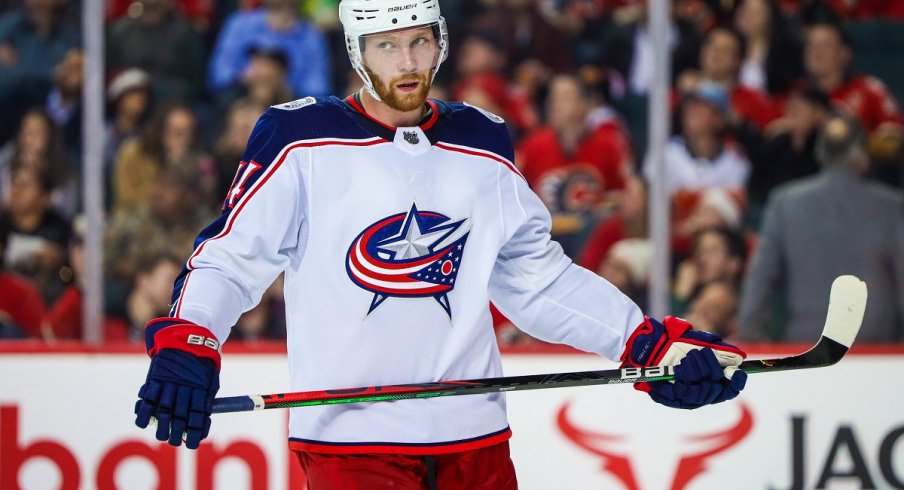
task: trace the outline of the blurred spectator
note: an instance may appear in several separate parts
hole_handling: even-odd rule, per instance
[[[643,309],[646,305],[646,293],[650,270],[653,249],[652,242],[648,239],[632,239],[620,240],[611,247],[601,268],[597,271],[599,275],[615,286]]]
[[[655,57],[653,40],[648,28],[648,0],[631,1],[614,13],[612,26],[608,29],[609,33],[603,45],[603,65],[619,73],[625,85],[625,97],[617,102],[619,110],[625,115],[630,134],[634,152],[641,159],[647,150],[648,121],[649,113],[647,94],[653,82]],[[671,22],[667,34],[667,41],[671,56],[670,86],[674,86],[676,75],[697,65],[701,34],[696,25],[679,16],[673,2],[664,2],[672,6]]]
[[[771,337],[778,340],[811,342],[820,336],[827,309],[827,297],[832,281],[840,274],[854,274],[870,285],[870,296],[858,341],[870,342],[904,342],[904,198],[889,187],[860,178],[869,166],[866,132],[856,119],[848,115],[835,115],[828,120],[817,139],[816,154],[822,166],[821,174],[784,185],[773,192],[766,209],[762,232],[744,283],[739,323],[744,338],[760,340]],[[772,313],[777,297],[788,308],[783,331],[771,331]]]
[[[131,284],[135,277],[135,267],[142,257],[152,254],[168,254],[184,257],[189,256],[194,248],[194,241],[197,235],[197,230],[202,229],[214,219],[213,213],[200,204],[203,198],[197,191],[198,174],[196,169],[186,166],[171,166],[160,169],[154,177],[149,198],[135,207],[132,211],[115,215],[107,230],[105,250],[106,254],[106,270],[109,278],[122,284]]]
[[[510,123],[510,130],[518,137],[525,131],[538,126],[538,117],[531,104],[523,92],[509,83],[507,79],[499,74],[486,72],[467,76],[458,81],[452,88],[452,98],[483,109],[498,115]]]
[[[904,3],[893,0],[827,0],[826,2],[838,15],[848,19],[856,20],[870,18],[895,18],[904,20]]]
[[[577,254],[586,234],[607,207],[611,207],[617,199],[613,192],[624,189],[626,179],[631,173],[632,158],[628,139],[613,111],[602,109],[597,112],[592,127],[588,123],[593,97],[588,88],[574,75],[558,75],[552,81],[546,106],[548,125],[526,136],[517,149],[516,161],[527,181],[544,202],[553,216],[552,234],[563,246],[568,254],[573,257]]]
[[[703,285],[695,291],[689,299],[686,313],[682,315],[687,321],[692,323],[695,329],[714,333],[724,338],[734,335],[736,331],[735,317],[737,313],[739,301],[738,287],[723,281],[713,281]]]
[[[176,5],[180,13],[189,19],[200,32],[204,32],[210,26],[214,11],[214,0],[177,0]],[[143,3],[139,1],[129,0],[106,0],[106,14],[108,21],[120,18],[124,16],[134,17],[139,16],[144,7]]]
[[[652,38],[648,29],[648,0],[641,0],[632,4],[630,13],[617,19],[604,49],[604,64],[618,71],[628,83],[629,91],[634,94],[646,95],[653,81],[654,50]],[[668,43],[672,56],[671,66],[673,77],[691,67],[696,66],[700,43],[700,35],[694,25],[682,19],[675,17],[673,8],[673,15],[668,34]]]
[[[779,7],[775,0],[741,0],[735,13],[734,26],[744,39],[746,47],[738,79],[741,85],[776,96],[786,92],[794,81],[802,75],[801,48],[792,35]]]
[[[61,62],[68,51],[79,44],[79,35],[77,31],[62,23],[62,14],[69,0],[28,0],[18,9],[0,17],[0,110],[5,115],[0,120],[0,141],[4,141],[11,133],[18,118],[29,106],[37,101],[43,102],[56,65]]]
[[[139,136],[150,109],[150,78],[146,71],[136,68],[132,68],[119,73],[112,79],[107,88],[106,96],[108,107],[104,156],[104,166],[108,179],[112,181],[115,159],[120,150],[121,145],[128,139]]]
[[[71,279],[69,284],[48,311],[41,324],[41,335],[46,341],[67,340],[77,340],[83,338],[83,300],[85,256],[84,243],[84,235],[87,224],[85,216],[77,216],[74,221],[72,238],[68,246],[68,256],[71,269],[68,269]],[[127,325],[121,320],[105,314],[102,323],[102,338],[106,341],[121,341],[127,339]]]
[[[461,43],[456,61],[456,82],[451,86],[452,99],[480,107],[506,119],[516,136],[520,136],[525,131],[536,127],[539,119],[533,108],[532,96],[536,94],[535,76],[531,75],[522,80],[515,78],[516,84],[511,83],[504,75],[506,60],[499,37],[493,32],[474,31],[466,35]],[[549,78],[544,75],[536,75],[540,77]]]
[[[573,62],[569,56],[568,42],[569,35],[552,24],[541,10],[541,2],[534,0],[500,0],[490,4],[489,10],[473,20],[472,28],[484,32],[493,32],[498,34],[501,48],[505,54],[506,66],[505,73],[514,73],[522,63],[534,60],[556,73],[563,73],[573,68]]]
[[[584,66],[589,65],[602,66],[606,55],[605,50],[606,41],[611,30],[613,2],[606,0],[544,0],[541,4],[542,10],[547,13],[548,18],[552,16],[554,25],[559,18],[558,25],[563,28],[573,33],[569,44],[570,52],[576,66]]]
[[[69,179],[69,166],[66,158],[61,134],[46,110],[39,108],[33,108],[25,114],[21,121],[16,138],[0,149],[0,200],[5,201],[9,199],[13,169],[20,167],[32,168],[48,176],[54,189],[53,201],[56,206],[72,209],[77,196],[71,195],[77,192],[76,183]]]
[[[240,80],[249,66],[251,48],[255,47],[269,50],[278,49],[288,55],[289,85],[297,97],[327,95],[331,93],[330,55],[326,37],[315,27],[299,17],[295,0],[262,0],[262,8],[249,11],[238,11],[228,18],[216,42],[210,61],[207,84],[215,91],[223,90]]]
[[[222,107],[227,107],[240,98],[246,98],[255,104],[267,107],[293,100],[295,97],[288,83],[287,76],[289,72],[289,57],[283,50],[277,47],[266,48],[255,46],[249,49],[249,59],[247,68],[231,87],[219,93],[218,97],[218,104]]]
[[[682,314],[687,310],[692,297],[702,288],[713,282],[723,282],[735,289],[739,288],[746,257],[746,246],[744,236],[735,229],[727,227],[713,227],[700,231],[695,235],[690,257],[682,261],[678,267],[672,289],[673,306],[672,311],[677,314]]]
[[[739,230],[743,224],[745,197],[743,188],[712,187],[699,191],[679,191],[672,199],[673,210],[672,223],[672,242],[673,252],[678,254],[689,253],[695,236],[699,233],[710,228],[723,227]]]
[[[109,27],[106,44],[107,52],[107,70],[113,74],[131,68],[139,68],[150,74],[154,82],[153,89],[158,100],[178,99],[196,101],[202,96],[205,60],[204,43],[202,38],[189,21],[184,18],[174,7],[174,0],[138,0],[134,15],[114,21]]]
[[[135,277],[130,291],[125,301],[125,309],[129,326],[129,338],[134,341],[144,341],[144,327],[147,322],[156,317],[167,316],[170,306],[173,287],[172,286],[182,267],[182,261],[174,255],[170,255],[164,252],[154,252],[144,257],[141,257],[135,267]]]
[[[870,137],[874,156],[885,158],[899,153],[904,139],[904,119],[896,101],[882,81],[872,76],[849,73],[849,68],[853,55],[850,38],[842,27],[836,24],[823,22],[811,25],[806,28],[804,58],[806,71],[817,87],[829,95],[830,100],[838,107],[855,115],[865,127]]]
[[[653,81],[653,41],[647,26],[649,0],[641,0],[632,6],[633,12],[623,19],[617,18],[610,37],[606,44],[604,64],[620,72],[627,82],[631,93],[646,95]],[[672,72],[673,76],[697,64],[697,54],[700,49],[700,35],[692,24],[676,18],[674,10],[668,34],[669,49],[672,54]]]
[[[27,280],[7,270],[4,261],[0,260],[0,314],[0,339],[19,338],[26,336],[37,337],[40,333],[40,327],[41,319],[44,313],[44,303],[38,290]],[[0,257],[4,257],[9,231],[5,222],[0,221]]]
[[[51,204],[52,181],[46,173],[30,167],[21,166],[13,170],[8,206],[0,215],[0,220],[10,233],[5,253],[5,263],[9,268],[31,280],[40,290],[45,301],[50,302],[59,294],[63,287],[59,272],[66,262],[65,251],[71,235],[71,224]]]
[[[217,178],[217,185],[212,195],[211,208],[216,209],[222,207],[222,201],[231,187],[242,157],[254,126],[259,118],[266,108],[258,105],[246,99],[235,102],[231,107],[226,117],[226,125],[214,145],[213,156],[215,162]]]
[[[464,78],[473,75],[485,73],[495,73],[500,74],[504,73],[506,62],[506,57],[501,45],[501,40],[495,32],[489,31],[472,31],[466,35],[456,49],[460,51],[456,60],[457,77]]]
[[[729,108],[727,93],[723,87],[708,82],[700,83],[693,92],[686,94],[679,110],[681,134],[671,138],[665,148],[666,189],[671,196],[680,190],[698,191],[713,187],[744,189],[750,172],[749,160],[726,137],[726,115]],[[649,179],[653,175],[652,163],[648,158],[643,167],[644,175]]]
[[[541,90],[548,83],[552,73],[549,68],[537,59],[526,60],[516,67],[514,76],[507,76],[506,68],[508,63],[501,39],[497,32],[476,30],[467,33],[454,51],[456,63],[455,81],[451,85],[453,100],[466,102],[488,110],[505,119],[515,131],[516,136],[520,136],[527,130],[534,129],[540,121],[534,109],[533,104]]]
[[[195,182],[194,191],[202,196],[201,202],[208,202],[216,184],[216,177],[212,160],[198,151],[197,130],[197,120],[191,109],[184,104],[171,104],[160,108],[140,138],[133,139],[123,143],[114,168],[114,212],[118,214],[131,211],[150,200],[153,189],[156,185],[157,176],[163,169],[175,167],[185,167],[186,171],[194,174],[201,182]]]
[[[46,101],[46,108],[57,127],[61,129],[64,143],[70,161],[78,162],[81,158],[82,138],[82,112],[81,108],[84,79],[84,52],[81,48],[77,47],[69,50],[61,62],[55,66],[53,74],[52,85]]]
[[[699,58],[700,70],[687,70],[681,73],[677,81],[679,93],[693,93],[702,84],[710,84],[718,86],[727,93],[729,115],[733,118],[739,117],[743,120],[752,122],[759,127],[764,127],[778,116],[776,108],[764,92],[741,84],[738,78],[745,49],[743,38],[735,31],[725,28],[716,28],[708,33],[701,47]]]
[[[743,131],[738,133],[740,140],[752,162],[752,172],[747,186],[749,203],[751,212],[756,215],[747,220],[758,228],[760,213],[773,189],[780,184],[817,173],[820,169],[814,154],[816,137],[819,129],[828,117],[831,110],[830,101],[824,93],[813,87],[802,87],[791,92],[785,104],[783,117],[773,122],[762,134],[758,131]]]
[[[636,176],[632,176],[627,179],[623,197],[615,210],[599,223],[589,237],[577,261],[581,266],[593,271],[599,271],[610,248],[618,241],[628,238],[645,238],[649,237],[648,222],[648,196],[646,183],[640,178]]]

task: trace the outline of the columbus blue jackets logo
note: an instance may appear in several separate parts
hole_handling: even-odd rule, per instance
[[[434,298],[451,318],[451,306],[447,295],[454,289],[470,229],[467,219],[455,220],[436,212],[419,211],[414,204],[409,211],[384,218],[369,226],[354,240],[348,250],[346,264],[349,277],[358,286],[374,294],[368,313],[373,311],[389,298]]]

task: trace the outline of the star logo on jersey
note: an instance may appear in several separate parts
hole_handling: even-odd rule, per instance
[[[349,248],[346,260],[347,273],[352,281],[361,288],[374,294],[368,313],[372,312],[389,298],[434,298],[451,319],[451,306],[447,295],[454,289],[470,229],[467,219],[455,220],[436,212],[420,211],[413,204],[409,211],[384,218],[372,224],[357,236]]]

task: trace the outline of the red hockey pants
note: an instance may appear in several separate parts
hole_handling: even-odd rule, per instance
[[[395,454],[376,454],[350,455],[295,452],[307,478],[307,490],[517,490],[517,483],[513,464],[510,458],[508,441],[481,449],[431,456],[414,456]]]

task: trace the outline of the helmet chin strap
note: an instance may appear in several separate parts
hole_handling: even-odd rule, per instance
[[[383,102],[381,97],[378,94],[369,76],[368,76],[363,88],[369,93],[372,98],[379,102]]]

